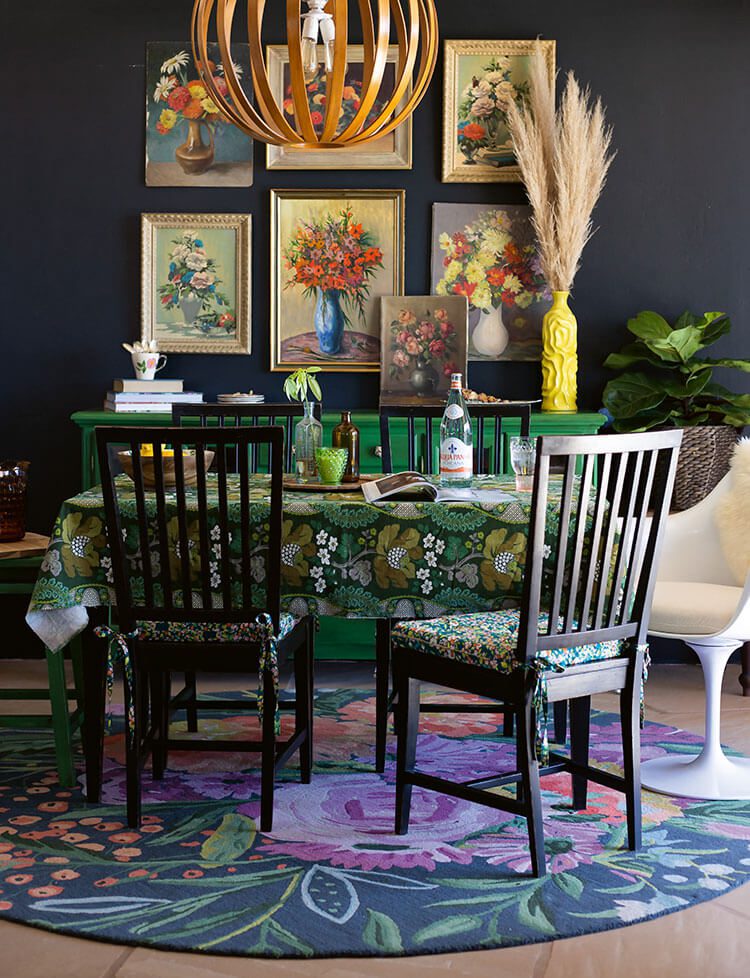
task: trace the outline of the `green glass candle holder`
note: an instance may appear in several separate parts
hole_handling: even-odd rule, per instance
[[[348,462],[349,454],[349,449],[324,447],[326,448],[317,448],[315,454],[320,480],[323,484],[332,485],[337,485],[341,483]]]

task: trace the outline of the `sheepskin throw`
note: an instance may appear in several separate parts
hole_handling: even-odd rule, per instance
[[[742,438],[737,443],[734,450],[729,476],[730,482],[729,492],[718,503],[715,514],[716,522],[724,555],[738,585],[744,586],[750,567],[750,438]]]

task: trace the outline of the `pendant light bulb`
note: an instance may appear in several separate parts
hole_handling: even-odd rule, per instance
[[[302,63],[305,82],[309,84],[315,80],[321,68],[329,75],[333,70],[335,51],[335,26],[332,16],[325,12],[326,0],[306,0],[308,11],[303,18],[301,37]],[[317,48],[319,38],[323,44],[323,62],[322,67],[318,61],[318,52]]]
[[[319,66],[317,54],[317,46],[316,41],[303,36],[301,43],[302,61],[303,72],[305,83],[309,84],[314,81],[317,76],[319,70]]]

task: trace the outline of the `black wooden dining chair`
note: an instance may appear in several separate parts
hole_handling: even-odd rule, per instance
[[[445,406],[417,405],[404,406],[380,405],[380,424],[383,473],[389,473],[405,469],[429,475],[435,475],[435,451],[439,445],[439,425]],[[470,412],[475,419],[474,470],[476,474],[500,474],[508,470],[503,422],[508,419],[520,420],[519,435],[529,437],[531,404],[490,403],[470,406]],[[376,771],[383,773],[385,764],[388,718],[394,705],[390,684],[391,640],[392,619],[377,619],[376,625]],[[432,703],[424,706],[424,712],[488,712],[490,708],[482,704]],[[394,454],[392,425],[394,421],[403,431],[405,425],[405,459]],[[508,714],[505,731],[511,734],[512,715]]]
[[[245,405],[230,405],[219,403],[185,404],[176,402],[172,407],[172,423],[177,426],[194,426],[205,429],[269,425],[281,425],[284,430],[284,472],[289,473],[294,471],[294,433],[297,420],[303,416],[304,406],[299,402],[282,402]],[[201,704],[197,688],[197,676],[193,673],[187,672],[184,677],[184,687],[171,698],[171,709],[185,709],[189,733],[198,730],[198,714]],[[268,459],[261,445],[252,445],[249,456],[250,472],[268,472]],[[239,458],[237,445],[230,440],[225,443],[224,450],[227,471],[236,474],[239,470]],[[321,417],[321,403],[315,401],[312,414],[320,421]],[[241,700],[236,706],[242,708]],[[215,703],[209,707],[215,709]]]
[[[130,826],[140,820],[141,770],[148,753],[153,753],[153,777],[162,778],[169,750],[244,750],[261,752],[261,829],[267,832],[272,826],[274,777],[277,770],[299,749],[302,782],[309,782],[311,774],[314,627],[311,618],[296,619],[280,611],[281,576],[283,429],[273,426],[205,430],[187,429],[98,428],[96,434],[120,631],[114,641],[133,668],[126,668],[127,744],[127,811]],[[202,740],[169,737],[169,673],[182,670],[218,673],[255,671],[260,675],[256,703],[261,717],[260,740]],[[277,741],[278,668],[293,658],[295,679],[294,730],[288,741]],[[267,497],[252,501],[250,491],[250,454],[261,447],[269,453],[270,480]],[[227,446],[239,452],[238,474],[234,477],[227,469]],[[146,695],[147,681],[151,688],[150,712]],[[122,466],[132,478],[117,477]],[[206,474],[213,457],[214,472]]]
[[[172,407],[172,424],[179,426],[194,425],[202,428],[211,427],[234,427],[268,425],[281,425],[284,430],[284,471],[289,473],[294,471],[294,434],[296,422],[303,416],[304,406],[298,402],[283,402],[233,406],[219,403],[185,404],[175,403]],[[264,459],[260,456],[258,447],[254,446],[250,454],[251,472],[266,470]],[[236,472],[238,460],[229,442],[227,464],[231,472]],[[321,402],[314,402],[313,412],[317,420],[321,419]]]
[[[642,434],[540,438],[538,442],[523,599],[519,610],[400,623],[393,628],[393,671],[397,700],[396,833],[408,831],[412,787],[417,785],[526,817],[533,875],[546,873],[539,776],[564,770],[572,774],[572,808],[585,809],[589,779],[626,793],[628,847],[636,850],[641,844],[640,755],[639,715],[647,631],[659,549],[673,487],[681,430]],[[419,685],[423,681],[498,699],[517,714],[517,760],[514,772],[458,783],[419,772],[416,767]],[[591,694],[619,690],[623,751],[623,776],[589,764],[589,729]],[[571,702],[571,755],[548,753],[546,738],[546,703],[562,700]],[[550,506],[550,466],[553,459],[564,463],[559,506]],[[515,797],[490,790],[505,785],[517,785]]]

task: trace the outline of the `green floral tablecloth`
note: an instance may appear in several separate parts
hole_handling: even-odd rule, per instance
[[[486,477],[475,481],[478,487],[500,490],[490,502],[391,502],[371,505],[359,494],[312,494],[285,490],[282,559],[283,608],[293,613],[364,618],[434,617],[445,613],[499,609],[520,597],[532,494],[517,492],[512,482]],[[63,502],[26,616],[29,624],[49,648],[59,649],[88,624],[86,608],[114,603],[111,560],[106,539],[101,488],[95,487]],[[256,525],[252,543],[259,553],[252,560],[253,588],[262,591],[265,574],[263,519],[268,516],[267,477],[257,476],[251,479],[251,519]],[[123,511],[134,519],[124,532],[133,575],[138,580],[139,553],[134,498],[122,484]],[[218,589],[219,557],[218,506],[208,514],[214,559],[211,568]],[[229,509],[230,531],[239,526],[239,478],[232,487]],[[197,506],[195,523],[189,527],[195,571],[199,559]],[[560,486],[553,484],[549,504],[556,512]],[[231,546],[239,548],[239,531],[231,533]],[[176,517],[171,526],[177,547]]]

